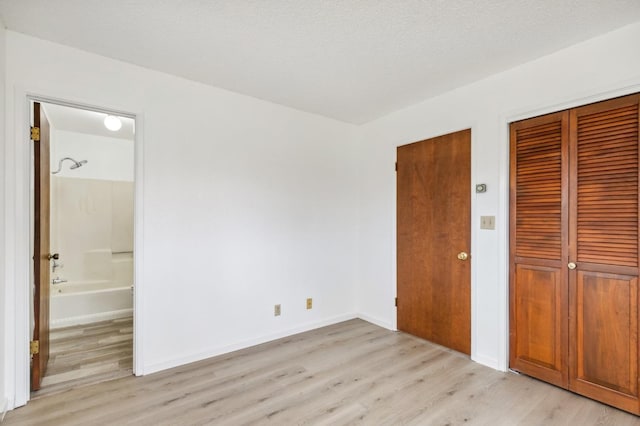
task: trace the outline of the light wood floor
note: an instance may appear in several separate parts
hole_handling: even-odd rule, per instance
[[[131,317],[126,318],[50,330],[50,357],[40,390],[32,393],[32,399],[65,391],[75,388],[132,375],[133,326]]]
[[[388,331],[361,320],[353,320],[210,359],[139,378],[128,377],[41,398],[7,414],[5,425],[245,425],[359,424],[372,425],[640,425],[640,418],[524,376],[498,372],[475,363],[464,356],[406,334]]]

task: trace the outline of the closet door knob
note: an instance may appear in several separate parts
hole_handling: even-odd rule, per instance
[[[571,262],[568,263],[568,267],[571,271],[572,270],[576,269],[577,265],[575,264],[577,263]]]

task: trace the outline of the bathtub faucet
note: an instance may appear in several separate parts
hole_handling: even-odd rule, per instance
[[[67,282],[67,281],[68,280],[57,277],[52,280],[52,284],[54,285],[62,283]]]
[[[62,262],[58,262],[55,258],[53,259],[52,272],[55,272],[57,268],[59,268],[63,267],[63,266]]]

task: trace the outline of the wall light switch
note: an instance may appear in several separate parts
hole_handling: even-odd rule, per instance
[[[495,216],[481,216],[480,225],[480,229],[485,229],[494,230],[495,228]]]

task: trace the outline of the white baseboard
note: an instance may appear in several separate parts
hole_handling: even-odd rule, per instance
[[[9,406],[9,401],[6,397],[2,404],[2,407],[0,407],[0,422],[4,422],[4,418],[8,410]]]
[[[133,309],[125,309],[121,310],[86,315],[78,316],[55,320],[50,321],[50,328],[53,329],[71,326],[91,323],[127,317],[133,315]]]
[[[396,328],[389,322],[369,315],[364,313],[359,313],[358,312],[357,317],[365,321],[369,322],[373,324],[389,330],[396,331]]]
[[[501,368],[500,364],[497,359],[488,357],[481,355],[476,354],[475,356],[471,357],[473,361],[496,370],[501,371],[505,371],[505,370]]]
[[[349,313],[314,322],[307,323],[275,333],[258,337],[222,347],[215,348],[196,354],[184,356],[144,366],[144,373],[145,375],[194,362],[264,343],[330,325],[331,325],[359,317],[354,313]]]

